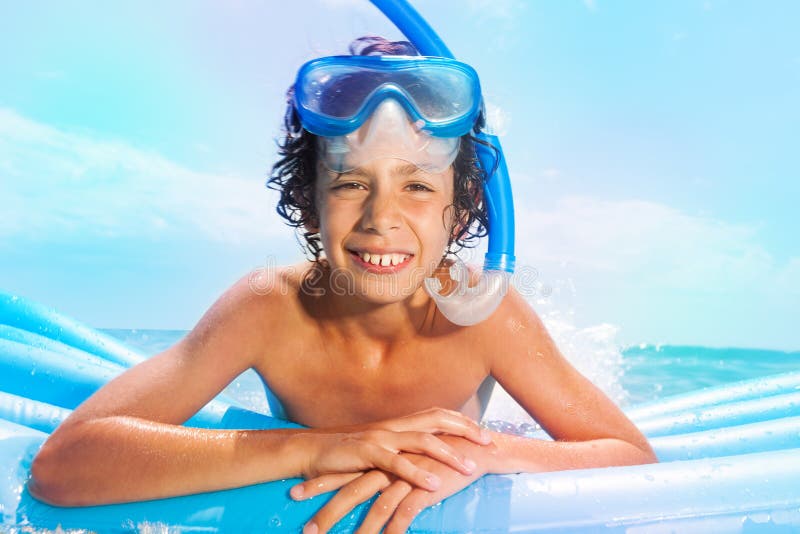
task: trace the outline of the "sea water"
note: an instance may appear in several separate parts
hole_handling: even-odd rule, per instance
[[[743,348],[714,348],[710,347],[645,344],[623,347],[614,342],[618,330],[615,326],[606,324],[581,329],[555,316],[542,317],[560,350],[571,363],[621,407],[625,407],[707,387],[796,370],[800,369],[800,351],[792,352]],[[187,332],[178,330],[113,329],[105,331],[145,355],[149,356],[165,350],[184,336]],[[226,388],[225,393],[249,408],[258,411],[265,411],[267,406],[261,382],[253,371],[248,371]],[[506,421],[516,425],[535,424],[500,388],[496,388],[484,419]],[[536,387],[534,376],[530,387]]]

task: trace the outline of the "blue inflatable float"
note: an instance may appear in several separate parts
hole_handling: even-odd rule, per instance
[[[420,515],[412,525],[413,532],[800,532],[800,371],[706,390],[630,409],[626,412],[648,436],[662,464],[572,471],[542,474],[490,475]],[[258,485],[232,490],[130,504],[80,508],[55,508],[31,498],[25,487],[31,461],[48,434],[81,402],[105,382],[144,358],[110,337],[17,296],[0,294],[0,511],[3,529],[84,529],[100,532],[132,531],[233,532],[296,531],[326,502],[328,495],[297,504],[287,496],[293,480]],[[246,410],[229,399],[218,397],[185,424],[210,428],[272,428],[292,426],[286,421]],[[364,504],[340,522],[335,531],[352,532],[367,509]]]

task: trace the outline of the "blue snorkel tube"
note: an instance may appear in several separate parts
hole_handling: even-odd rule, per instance
[[[507,292],[515,266],[514,245],[514,213],[511,186],[506,163],[498,137],[481,132],[475,136],[480,140],[497,149],[496,153],[488,146],[476,143],[477,154],[482,166],[488,172],[484,190],[488,213],[489,231],[488,251],[485,256],[484,269],[479,282],[475,287],[469,287],[469,271],[462,261],[457,261],[450,269],[450,277],[458,283],[456,289],[447,295],[438,294],[442,287],[438,279],[429,277],[425,281],[425,288],[447,319],[456,324],[466,326],[478,323],[489,317],[498,306]],[[406,0],[370,0],[374,5],[385,14],[417,49],[422,55],[454,58],[452,53],[432,28]]]

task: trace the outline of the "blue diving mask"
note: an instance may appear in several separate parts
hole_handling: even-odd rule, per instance
[[[449,58],[416,56],[334,56],[315,59],[306,63],[299,69],[294,86],[294,104],[304,128],[314,134],[327,137],[346,135],[361,127],[383,100],[391,98],[398,102],[418,129],[434,137],[459,137],[470,132],[481,114],[482,100],[479,79],[474,69],[466,64]]]
[[[460,137],[471,132],[482,113],[482,101],[479,81],[476,72],[466,64],[448,58],[412,56],[336,56],[312,60],[300,67],[294,87],[294,105],[305,129],[318,136],[321,160],[328,169],[337,172],[348,172],[374,159],[387,158],[407,160],[426,172],[442,172],[452,164],[459,150]]]

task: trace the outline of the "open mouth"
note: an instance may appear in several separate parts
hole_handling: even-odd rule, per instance
[[[348,250],[351,256],[358,265],[367,270],[375,272],[395,272],[405,267],[415,255],[402,253],[372,254],[362,251]]]

